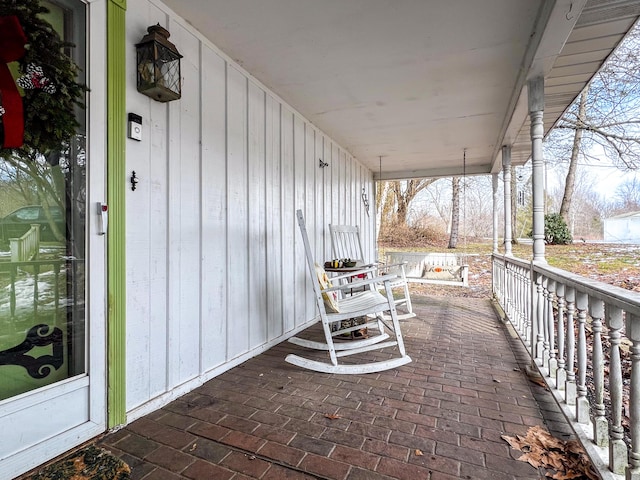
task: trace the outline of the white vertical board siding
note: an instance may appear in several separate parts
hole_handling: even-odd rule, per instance
[[[127,140],[127,171],[135,170],[140,180],[135,192],[127,191],[127,407],[131,418],[168,401],[243,360],[284,339],[311,322],[317,314],[295,212],[302,208],[316,261],[322,262],[332,257],[328,223],[360,223],[366,250],[373,250],[373,219],[365,215],[360,194],[363,186],[373,193],[372,174],[344,150],[252,77],[157,0],[131,2],[127,11],[127,39],[130,46],[138,42],[150,24],[166,25],[182,56],[182,99],[162,104],[138,93],[135,86],[135,48],[128,52],[127,110],[143,116],[143,141]],[[319,169],[319,159],[330,165]]]
[[[282,311],[284,332],[292,330],[295,326],[295,252],[294,245],[298,234],[295,216],[294,157],[293,113],[282,105],[281,112],[281,201],[282,257],[282,288],[281,293],[283,300]]]
[[[317,236],[318,226],[316,218],[316,210],[315,206],[317,201],[316,195],[316,174],[319,169],[318,163],[315,152],[316,144],[316,130],[307,123],[305,126],[305,190],[306,194],[305,203],[305,217],[308,233],[313,242],[311,246],[313,255],[318,263],[322,263],[323,258],[316,255],[318,241]],[[316,310],[312,285],[310,285],[308,267],[303,260],[303,270],[306,277],[306,309],[305,319],[314,318]]]
[[[330,170],[332,194],[331,197],[331,215],[332,223],[339,224],[343,223],[341,220],[344,206],[342,200],[341,184],[343,184],[344,179],[341,178],[340,151],[339,147],[334,142],[331,145],[332,158],[329,169]]]
[[[173,373],[174,385],[179,385],[187,379],[195,377],[200,373],[200,285],[193,286],[193,278],[200,279],[201,258],[200,251],[201,228],[200,155],[200,59],[199,40],[189,32],[173,21],[170,29],[175,42],[181,46],[183,56],[181,67],[184,80],[182,101],[173,103],[170,107],[179,118],[179,127],[172,132],[172,150],[176,159],[179,155],[180,174],[175,178],[170,178],[170,184],[180,200],[175,211],[177,215],[170,227],[170,234],[178,243],[174,244],[180,252],[179,261],[176,271],[178,278],[171,278],[179,292],[174,292],[177,303],[172,326],[177,326],[173,331],[180,343],[176,346],[178,353],[174,357],[179,361],[170,367],[179,369]]]
[[[295,268],[294,275],[294,284],[293,299],[295,302],[295,326],[304,324],[307,320],[306,315],[306,304],[308,297],[306,294],[306,280],[309,275],[302,238],[298,227],[294,234],[294,264]],[[295,194],[294,211],[300,208],[305,216],[305,223],[307,222],[305,204],[306,177],[305,160],[305,142],[304,121],[298,116],[294,114],[294,134],[293,138],[294,150],[294,190]]]
[[[338,185],[340,210],[339,223],[342,224],[348,224],[350,221],[348,213],[350,208],[350,201],[348,204],[347,198],[352,195],[347,193],[349,182],[348,171],[346,163],[346,153],[340,148],[338,152],[339,158]]]
[[[280,144],[281,104],[268,94],[266,100],[266,169],[265,173],[266,181],[266,210],[267,214],[266,225],[266,258],[268,303],[267,318],[267,328],[268,338],[276,338],[283,334],[284,326],[282,285],[283,285],[282,239],[281,176],[281,149]]]
[[[315,231],[314,235],[315,243],[315,248],[314,255],[316,259],[321,260],[325,258],[324,253],[324,243],[322,237],[322,233],[325,228],[324,209],[325,198],[324,169],[319,167],[320,161],[325,161],[324,156],[324,136],[317,132],[315,135],[315,156],[311,163],[315,173],[314,186],[314,195],[313,200],[315,207]]]
[[[266,267],[266,197],[265,193],[266,183],[265,158],[265,91],[249,81],[248,100],[248,169],[249,177],[248,181],[249,247],[248,295],[249,313],[249,348],[255,348],[267,342],[266,290],[267,286]]]
[[[167,302],[165,296],[167,289],[167,195],[168,141],[167,136],[168,120],[166,106],[157,102],[150,102],[147,97],[135,93],[135,71],[128,73],[128,110],[143,116],[143,134],[141,142],[127,141],[127,169],[129,173],[135,171],[140,180],[135,191],[126,189],[127,216],[126,221],[127,262],[127,334],[126,364],[127,408],[133,408],[166,391],[167,348],[157,348],[167,343]],[[144,2],[135,2],[129,5],[127,24],[127,44],[132,45],[139,42],[149,25],[157,23],[167,26],[168,16],[154,5]],[[127,49],[127,65],[135,64],[135,48]]]
[[[228,356],[233,358],[248,351],[250,326],[247,308],[249,292],[248,278],[249,268],[248,215],[247,146],[247,78],[232,66],[227,68],[227,187],[229,208],[227,217],[228,231],[227,271],[229,315],[234,319],[228,323]]]
[[[200,181],[202,192],[202,292],[202,301],[201,372],[224,363],[227,357],[227,280],[227,208],[226,169],[226,62],[209,48],[202,46],[201,85],[206,86],[202,90],[201,125],[202,139],[201,149],[202,177]]]

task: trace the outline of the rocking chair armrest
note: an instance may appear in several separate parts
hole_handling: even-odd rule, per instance
[[[398,275],[387,274],[376,276],[376,277],[361,279],[363,280],[343,284],[330,287],[331,288],[323,289],[322,288],[321,293],[333,292],[334,291],[349,290],[372,284],[383,283],[387,283],[392,281],[396,279]]]

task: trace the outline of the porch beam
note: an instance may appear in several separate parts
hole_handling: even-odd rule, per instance
[[[504,145],[502,149],[503,182],[504,190],[503,194],[504,198],[504,237],[505,255],[512,256],[512,224],[511,220],[512,216],[511,207],[511,145]]]
[[[545,255],[544,234],[544,206],[545,202],[544,193],[544,163],[542,151],[542,143],[544,131],[543,121],[544,101],[544,81],[543,77],[536,77],[528,81],[528,101],[530,120],[530,133],[532,145],[532,179],[533,201],[533,258],[534,262],[539,262],[546,263]]]

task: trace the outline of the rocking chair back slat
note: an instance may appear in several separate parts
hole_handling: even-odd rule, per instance
[[[396,275],[397,277],[392,283],[392,288],[402,290],[402,294],[396,300],[396,306],[404,309],[403,313],[398,314],[401,320],[414,317],[408,282],[405,273],[405,267],[403,262],[384,265],[377,262],[378,261],[370,262],[364,258],[364,251],[361,240],[359,228],[357,225],[340,225],[330,224],[329,227],[333,254],[336,259],[350,259],[357,262],[356,265],[360,266],[371,265],[377,265],[379,275],[384,273]]]
[[[337,225],[329,224],[333,255],[338,259],[348,259],[365,264],[365,261],[358,226],[346,225]]]

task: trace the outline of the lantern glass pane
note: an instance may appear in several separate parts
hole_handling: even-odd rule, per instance
[[[158,59],[156,63],[158,78],[158,83],[172,91],[178,93],[180,92],[180,78],[179,57],[173,52],[163,46],[158,46]]]
[[[156,83],[153,55],[153,44],[138,47],[137,54],[138,76],[138,85],[144,88],[152,85]]]

